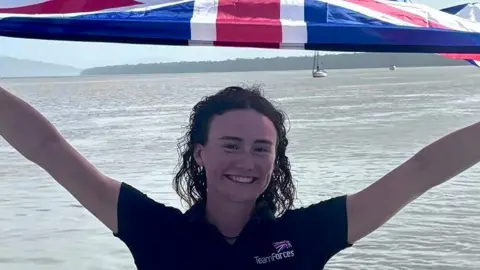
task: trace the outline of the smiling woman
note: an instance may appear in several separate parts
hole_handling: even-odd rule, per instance
[[[347,240],[346,195],[302,209],[291,210],[295,196],[295,187],[292,180],[289,160],[286,154],[288,144],[284,113],[264,97],[258,88],[228,87],[215,94],[205,97],[193,107],[186,133],[179,143],[180,157],[180,167],[173,181],[176,192],[191,207],[184,215],[177,209],[166,207],[149,199],[133,187],[123,184],[118,198],[118,237],[128,245],[139,267],[148,265],[145,269],[163,268],[168,269],[189,269],[200,266],[210,269],[254,269],[260,265],[277,269],[321,269],[334,254],[349,246]],[[179,255],[184,253],[193,254],[190,262],[181,261]],[[161,261],[157,260],[158,254],[165,254]],[[322,241],[323,245],[316,247],[315,241]],[[196,246],[209,246],[198,250]]]
[[[71,146],[39,112],[19,98],[0,88],[0,135],[27,158],[43,168],[128,246],[139,270],[170,269],[248,269],[305,270],[322,269],[331,257],[377,229],[409,203],[430,189],[446,181],[480,161],[480,122],[452,133],[426,147],[404,163],[368,187],[355,194],[340,196],[305,207],[292,210],[295,192],[286,151],[288,144],[285,125],[285,115],[263,96],[258,88],[228,87],[216,93],[206,97],[196,104],[191,113],[186,134],[179,142],[180,166],[173,182],[178,195],[190,206],[186,213],[153,200],[133,187],[110,178],[100,172]]]
[[[175,178],[176,191],[190,206],[198,201],[205,200],[208,196],[207,205],[225,205],[220,203],[225,196],[234,201],[248,201],[264,200],[274,212],[278,210],[282,212],[293,205],[295,189],[292,180],[289,161],[285,154],[288,143],[284,122],[285,118],[283,113],[277,109],[267,100],[261,96],[259,89],[253,88],[246,90],[239,87],[230,87],[199,102],[193,109],[187,133],[179,145],[182,152],[182,160],[180,169]],[[251,208],[252,204],[245,207]]]

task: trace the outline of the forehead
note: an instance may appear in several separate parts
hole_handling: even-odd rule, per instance
[[[264,139],[269,140],[273,143],[276,143],[277,133],[274,125],[269,118],[252,109],[245,109],[243,110],[235,110],[229,111],[221,115],[214,116],[210,124],[209,139],[218,139],[224,136],[230,136],[239,137],[245,140],[253,140]]]

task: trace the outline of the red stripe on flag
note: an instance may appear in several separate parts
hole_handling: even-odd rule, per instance
[[[447,54],[440,54],[441,56],[452,59],[461,60],[473,60],[480,61],[480,54],[459,54],[449,53]]]
[[[432,25],[430,21],[428,21],[423,17],[394,7],[387,4],[369,0],[344,0],[345,2],[349,2],[361,6],[366,7],[370,9],[390,16],[403,21],[419,26],[427,27],[429,24]]]
[[[12,8],[8,8],[0,9],[0,13],[28,14],[58,14],[67,13],[88,12],[97,11],[114,8],[125,7],[142,4],[134,0],[51,0],[46,2],[37,4],[20,7]]]
[[[256,43],[244,42],[221,42],[221,41],[214,42],[213,46],[225,47],[229,47],[248,48],[252,48],[271,49],[279,49],[281,44],[277,43],[268,43],[260,42]]]
[[[416,14],[397,8],[388,4],[375,1],[367,0],[344,0],[345,2],[349,2],[361,6],[366,7],[370,9],[387,15],[411,24],[422,27],[427,27],[429,26],[435,28],[450,29],[442,25],[427,19],[427,17],[420,16]]]
[[[397,19],[404,21],[417,26],[424,27],[430,27],[440,29],[451,30],[455,30],[432,20],[427,20],[427,18],[396,8],[385,3],[381,3],[376,1],[354,0],[344,0],[344,1],[360,5],[381,13],[386,14]],[[480,60],[480,54],[460,54],[451,53],[447,54],[438,54],[446,58],[454,59],[459,60],[465,60],[469,59],[474,60]]]
[[[279,48],[278,44],[282,42],[282,26],[280,20],[280,0],[219,0],[218,5],[216,24],[216,41],[213,45],[222,46],[231,46],[238,43],[245,45],[249,44],[252,45],[256,44],[255,47],[274,48]]]

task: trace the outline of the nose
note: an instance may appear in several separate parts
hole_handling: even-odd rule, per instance
[[[253,155],[249,151],[245,151],[239,158],[237,161],[237,167],[246,170],[253,170],[255,167],[255,161]]]

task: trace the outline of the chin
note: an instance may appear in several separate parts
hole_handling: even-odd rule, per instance
[[[254,192],[256,193],[248,192],[243,192],[239,190],[230,190],[226,191],[224,190],[223,192],[219,192],[221,197],[222,197],[226,200],[235,203],[248,203],[255,202],[257,199],[261,194],[261,193]]]
[[[242,196],[238,194],[233,194],[235,195],[231,195],[227,196],[228,200],[235,203],[248,203],[255,202],[260,195],[256,196],[247,196],[249,195]]]

